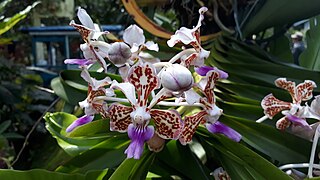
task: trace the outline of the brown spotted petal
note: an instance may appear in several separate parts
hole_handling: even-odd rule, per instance
[[[291,103],[282,101],[274,97],[273,94],[268,94],[270,95],[265,96],[261,103],[261,105],[264,110],[264,114],[268,116],[270,118],[272,118],[277,114],[283,110],[286,110],[291,108]]]
[[[213,104],[215,104],[215,99],[214,90],[216,81],[220,78],[218,77],[220,77],[219,72],[218,72],[214,70],[207,72],[207,81],[206,85],[204,89],[204,95],[207,97],[208,103]]]
[[[110,129],[111,131],[126,132],[129,125],[132,121],[130,115],[130,114],[133,110],[133,108],[119,104],[115,103],[116,104],[112,104],[109,108],[108,111],[110,118]]]
[[[187,58],[186,56],[186,60],[185,58],[181,63],[181,65],[186,66],[184,67],[189,68],[192,63],[197,59],[198,55],[198,53],[194,53],[190,54]]]
[[[316,89],[316,85],[315,82],[314,82],[310,80],[305,80],[304,82],[299,84],[298,86],[297,84],[296,91],[296,96],[297,102],[301,103],[301,101],[305,101],[310,100],[313,96],[312,92],[315,87]]]
[[[159,80],[157,76],[153,67],[150,66],[152,65],[147,63],[143,65],[141,65],[133,66],[130,70],[128,77],[128,81],[133,85],[134,85],[136,92],[138,96],[138,101],[136,105],[141,107],[143,106],[147,106],[147,103],[148,97],[153,90],[159,86]]]
[[[193,136],[196,130],[200,123],[201,122],[205,122],[204,118],[207,114],[207,112],[203,110],[196,114],[191,116],[186,116],[184,122],[184,126],[181,134],[179,140],[181,143],[181,144],[185,145],[190,142],[191,142]]]
[[[94,101],[92,104],[92,106],[96,111],[100,113],[103,118],[107,118],[108,116],[107,108],[107,104],[103,102],[99,101]]]
[[[292,123],[288,120],[286,116],[284,117],[283,117],[276,122],[276,128],[280,130],[284,130],[290,126],[291,124]]]
[[[278,87],[288,91],[290,94],[292,98],[293,102],[294,103],[298,102],[296,101],[295,82],[289,81],[288,82],[286,78],[279,78],[275,80],[275,85]]]
[[[151,118],[154,120],[156,128],[156,132],[158,136],[164,139],[178,139],[182,129],[182,123],[181,118],[178,112],[174,110],[165,110],[151,109],[150,112]]]
[[[92,34],[92,29],[90,29],[82,25],[77,24],[72,20],[69,25],[73,26],[80,34],[83,40],[87,43],[91,42],[90,41],[90,37],[92,36],[91,32]]]

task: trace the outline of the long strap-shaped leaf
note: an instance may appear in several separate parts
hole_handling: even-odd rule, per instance
[[[166,30],[155,23],[148,18],[140,9],[137,4],[135,0],[122,0],[123,4],[127,11],[141,27],[149,32],[155,36],[167,39],[170,39],[171,35],[173,35],[173,33]],[[211,34],[199,37],[201,38],[201,41],[205,41],[216,38],[219,34],[220,36],[220,32],[212,34]]]

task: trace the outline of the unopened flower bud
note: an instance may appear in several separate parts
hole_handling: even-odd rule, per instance
[[[122,42],[116,42],[111,45],[109,50],[108,53],[109,60],[116,66],[119,67],[123,66],[131,56],[131,52],[130,47],[126,44]]]
[[[163,86],[164,87],[172,91],[185,91],[191,88],[194,82],[193,76],[192,75],[190,71],[185,67],[179,64],[173,64],[173,65],[165,69],[164,70],[161,74],[161,82]]]

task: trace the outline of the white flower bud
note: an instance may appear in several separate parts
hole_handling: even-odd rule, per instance
[[[161,78],[161,82],[163,86],[164,87],[172,91],[176,91],[174,92],[181,91],[185,91],[191,88],[194,82],[193,76],[192,75],[190,71],[185,67],[179,64],[173,64],[173,65],[167,68],[162,71],[160,76]]]
[[[116,42],[112,44],[111,44],[110,48],[108,52],[108,55],[109,59],[115,66],[120,67],[124,65],[131,56],[131,52],[130,47],[126,44],[122,42]]]

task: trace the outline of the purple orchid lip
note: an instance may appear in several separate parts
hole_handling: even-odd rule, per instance
[[[94,117],[95,116],[89,116],[85,115],[81,117],[76,120],[71,124],[67,127],[66,132],[68,132],[68,133],[72,131],[77,127],[88,123],[92,121]]]
[[[131,142],[127,149],[125,150],[125,154],[127,154],[127,158],[141,159],[140,158],[141,156],[144,148],[144,144],[146,140],[147,142],[153,136],[154,132],[154,128],[153,126],[141,127],[133,126],[135,125],[131,124],[128,127],[128,135],[131,140]]]
[[[203,66],[195,68],[195,70],[198,74],[202,76],[206,76],[206,75],[209,71],[214,70],[218,72],[220,76],[221,79],[224,79],[228,78],[228,73],[226,73],[226,72],[219,69],[215,67],[206,66]]]
[[[308,124],[306,120],[290,114],[288,113],[286,113],[286,118],[294,124],[300,126],[306,127],[310,129],[312,129],[310,125]]]
[[[66,64],[75,64],[81,66],[92,64],[94,63],[94,61],[85,59],[67,59],[63,62]]]
[[[207,128],[209,132],[214,133],[218,133],[223,134],[232,140],[236,142],[239,142],[241,140],[242,136],[236,131],[229,127],[218,121],[216,123],[212,124],[208,123],[206,124],[206,128]]]

